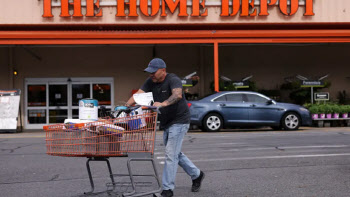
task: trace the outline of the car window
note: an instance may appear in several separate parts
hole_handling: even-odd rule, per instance
[[[258,95],[252,94],[246,94],[248,101],[248,102],[259,103],[265,103],[269,100],[265,98]]]
[[[243,95],[241,94],[227,94],[226,97],[227,101],[234,102],[243,102]]]
[[[215,94],[216,94],[216,92],[214,93],[207,94],[198,98],[198,100],[200,100],[207,97],[212,95]]]
[[[214,102],[226,101],[226,97],[227,96],[223,95],[219,97],[214,100]]]

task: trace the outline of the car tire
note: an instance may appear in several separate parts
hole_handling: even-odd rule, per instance
[[[299,127],[301,123],[301,119],[299,115],[297,113],[293,112],[287,112],[283,117],[281,121],[281,123],[282,127],[286,130],[297,130]]]
[[[223,126],[223,120],[221,116],[219,114],[215,113],[210,113],[206,115],[203,120],[203,131],[216,132],[220,131],[220,130]]]

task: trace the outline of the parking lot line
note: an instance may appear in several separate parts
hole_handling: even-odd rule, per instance
[[[339,153],[335,154],[323,154],[305,155],[293,155],[275,156],[269,156],[251,157],[247,157],[229,158],[224,158],[206,159],[192,160],[192,162],[210,162],[225,161],[244,160],[248,160],[267,159],[276,159],[295,158],[302,158],[321,157],[327,157],[346,156],[350,156],[350,153]]]
[[[350,156],[350,153],[339,153],[337,154],[324,154],[306,155],[294,155],[276,156],[269,156],[251,157],[247,157],[229,158],[222,158],[208,159],[190,160],[193,162],[209,162],[228,161],[249,160],[269,159],[278,159],[297,158],[306,158],[323,157],[327,157],[346,156]],[[163,160],[166,158],[164,157],[157,157],[158,160]],[[159,164],[164,164],[164,161],[160,161]]]
[[[45,138],[45,135],[24,135],[26,136],[22,135],[18,135],[14,134],[16,135],[9,135],[1,136],[0,134],[0,139],[8,139],[23,138]]]

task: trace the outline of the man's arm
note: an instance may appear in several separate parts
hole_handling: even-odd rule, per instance
[[[182,99],[182,88],[176,88],[172,89],[172,94],[168,99],[161,103],[157,102],[155,102],[153,106],[165,107],[176,103]]]
[[[168,106],[176,103],[182,99],[182,88],[174,88],[172,91],[172,95],[165,101],[163,101],[167,104],[165,105]]]
[[[132,95],[131,97],[127,102],[125,105],[128,106],[134,105],[135,103],[135,101]],[[141,89],[140,89],[134,94],[142,93],[146,93]]]

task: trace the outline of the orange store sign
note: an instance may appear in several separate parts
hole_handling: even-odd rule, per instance
[[[116,0],[116,17],[125,17],[127,16],[136,17],[140,15],[149,16],[154,16],[160,12],[160,16],[164,17],[167,16],[166,10],[168,10],[172,13],[174,13],[176,9],[179,9],[178,16],[184,17],[189,16],[208,16],[208,11],[205,4],[205,0],[192,0],[191,11],[188,11],[187,6],[187,0],[161,0],[161,5],[159,0],[150,0],[151,4],[148,6],[148,0],[139,0],[139,5],[137,4],[137,0]],[[299,0],[273,0],[260,0],[259,13],[256,5],[255,4],[255,0],[221,0],[221,12],[220,17],[237,16],[240,10],[240,16],[268,16],[268,6],[277,6],[277,3],[282,14],[289,16],[295,15],[299,8]],[[61,12],[60,17],[83,17],[82,8],[82,0],[61,0]],[[100,6],[100,0],[86,0],[86,11],[85,16],[90,17],[99,16],[100,18],[103,14],[102,8]],[[52,0],[44,0],[43,7],[44,12],[42,16],[45,17],[54,17],[52,13]],[[314,16],[313,7],[313,0],[305,0],[305,11],[304,16]],[[73,9],[73,15],[69,14],[71,9]]]

